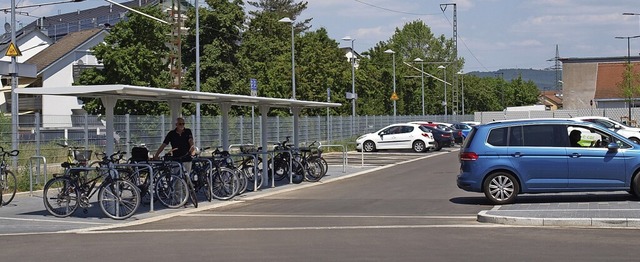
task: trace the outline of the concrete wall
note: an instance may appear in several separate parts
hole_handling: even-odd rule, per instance
[[[590,101],[594,99],[596,87],[598,64],[596,61],[591,63],[564,63],[563,66],[562,76],[563,82],[563,109],[573,109],[590,108]]]

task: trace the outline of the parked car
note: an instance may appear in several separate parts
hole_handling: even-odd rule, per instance
[[[472,128],[470,125],[462,123],[453,123],[452,126],[454,130],[458,130],[461,132],[462,140],[464,140],[468,135]],[[461,143],[463,142],[458,142]]]
[[[455,145],[455,142],[453,132],[450,130],[441,129],[434,126],[426,125],[422,125],[427,128],[431,131],[431,132],[435,141],[434,142],[434,149],[435,151],[439,151],[444,147],[449,147]]]
[[[601,125],[622,135],[628,138],[636,143],[640,144],[640,128],[632,127],[628,126],[616,121],[606,117],[594,116],[588,116],[586,117],[580,117],[572,118],[577,120],[584,121],[592,122]]]
[[[408,124],[393,124],[383,128],[373,133],[363,135],[356,139],[356,151],[362,151],[369,152],[386,149],[411,149],[416,152],[424,152],[434,148],[434,139],[430,131],[426,128],[420,125],[406,123]]]
[[[453,124],[441,122],[424,121],[424,122],[417,121],[415,122],[409,122],[411,123],[418,124],[426,126],[434,127],[439,129],[452,132],[454,138],[454,142],[457,144],[462,144],[464,137],[462,133],[462,130],[458,130],[453,127]]]
[[[482,123],[475,121],[463,121],[459,123],[470,125],[468,126],[474,126],[479,125]]]
[[[515,202],[517,194],[532,193],[580,192],[595,191],[627,191],[638,197],[640,192],[640,145],[621,135],[598,124],[570,119],[542,119],[532,120],[501,121],[475,126],[465,141],[459,153],[460,172],[457,178],[457,186],[465,191],[482,192],[493,204],[506,204]],[[569,135],[575,129],[587,135],[600,138],[587,145],[571,146]]]

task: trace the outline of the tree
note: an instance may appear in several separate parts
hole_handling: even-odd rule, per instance
[[[238,53],[240,48],[239,44],[241,40],[241,31],[243,27],[244,17],[243,3],[239,0],[206,0],[208,8],[199,8],[200,26],[200,92],[206,92],[240,94],[249,94],[248,88],[242,88],[247,85],[240,85],[241,73]],[[183,45],[183,63],[187,70],[183,84],[183,89],[196,91],[196,81],[195,18],[195,9],[189,9],[186,25],[189,29]],[[205,104],[201,107],[203,115],[213,115],[218,114],[215,105]]]
[[[636,95],[640,93],[640,78],[639,74],[635,72],[634,68],[634,64],[628,62],[622,75],[622,82],[618,83],[618,87],[622,90],[623,96],[627,102],[628,106],[628,114],[630,118],[631,114],[631,110],[633,103],[633,98],[638,96]],[[632,119],[629,119],[629,123],[630,123]]]
[[[127,15],[128,20],[117,23],[110,31],[110,34],[106,36],[104,42],[94,47],[91,51],[104,66],[103,70],[96,68],[84,71],[81,75],[78,84],[87,85],[121,84],[158,87],[163,88],[168,87],[170,80],[167,58],[169,50],[166,44],[168,40],[169,26],[130,11]],[[114,114],[160,114],[168,112],[168,105],[145,101],[119,100],[114,109]],[[85,110],[91,114],[104,114],[105,109],[99,99],[83,99]],[[151,6],[138,9],[142,12],[161,19],[165,16],[157,6]]]

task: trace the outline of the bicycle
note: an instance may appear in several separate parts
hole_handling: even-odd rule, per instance
[[[83,208],[84,213],[88,213],[88,209],[92,206],[89,201],[97,192],[98,200],[102,212],[110,218],[120,220],[129,218],[136,212],[140,204],[140,192],[134,184],[127,180],[120,178],[119,175],[113,164],[124,154],[120,152],[116,152],[110,156],[104,156],[100,167],[91,168],[87,167],[71,167],[66,170],[64,174],[54,174],[52,178],[45,184],[43,192],[43,199],[46,210],[55,217],[67,217],[73,214],[79,207]],[[93,179],[87,179],[87,173],[94,172],[99,173]]]
[[[243,183],[246,187],[246,181],[241,181],[242,178],[235,168],[233,161],[228,151],[221,151],[217,148],[212,154],[213,163],[214,167],[212,177],[212,196],[220,200],[229,200],[239,193]]]
[[[5,160],[6,156],[19,156],[19,150],[5,151],[4,148],[0,147],[0,154],[2,154],[2,159],[0,163],[0,206],[5,206],[9,204],[14,198],[17,190],[17,181],[16,177],[13,172],[7,169],[6,161]],[[4,194],[8,195],[8,197],[5,201]]]
[[[59,143],[55,143],[62,147],[67,149],[67,154],[65,163],[66,161],[71,166],[86,166],[90,159],[91,158],[92,150],[87,150],[83,147],[79,146],[71,146],[66,144]]]
[[[178,168],[172,169],[174,174],[178,176],[182,180],[186,183],[188,192],[188,198],[196,209],[198,206],[198,202],[196,193],[194,185],[189,175],[185,170],[182,164],[187,159],[191,157],[189,155],[179,156],[172,156],[172,153],[175,149],[169,152],[162,157],[164,158],[162,159],[180,163]]]
[[[273,158],[269,160],[268,164],[269,170],[269,174],[274,174],[274,181],[280,181],[287,177],[287,174],[290,174],[291,178],[291,182],[298,184],[302,182],[304,178],[305,169],[301,162],[294,157],[291,157],[290,151],[292,150],[292,146],[288,144],[290,142],[290,138],[291,137],[287,136],[285,141],[279,143],[274,147],[274,151],[277,151]],[[292,172],[290,172],[290,165],[291,167]]]

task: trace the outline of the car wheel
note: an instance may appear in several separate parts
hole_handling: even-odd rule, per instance
[[[632,181],[630,192],[633,195],[638,198],[640,198],[640,174],[638,173],[637,173]]]
[[[629,139],[637,144],[640,144],[640,139],[635,137],[633,137],[629,138]]]
[[[374,142],[372,141],[365,141],[363,144],[363,151],[366,152],[372,152],[376,150],[376,147]]]
[[[434,141],[434,151],[440,151],[442,148],[442,144],[437,141]]]
[[[489,175],[486,179],[483,185],[483,190],[487,198],[493,203],[498,205],[514,203],[516,197],[519,192],[519,184],[513,175],[505,172],[497,172]]]
[[[426,146],[424,142],[420,140],[418,140],[414,142],[412,147],[413,147],[414,152],[420,153],[425,151],[426,150]]]

